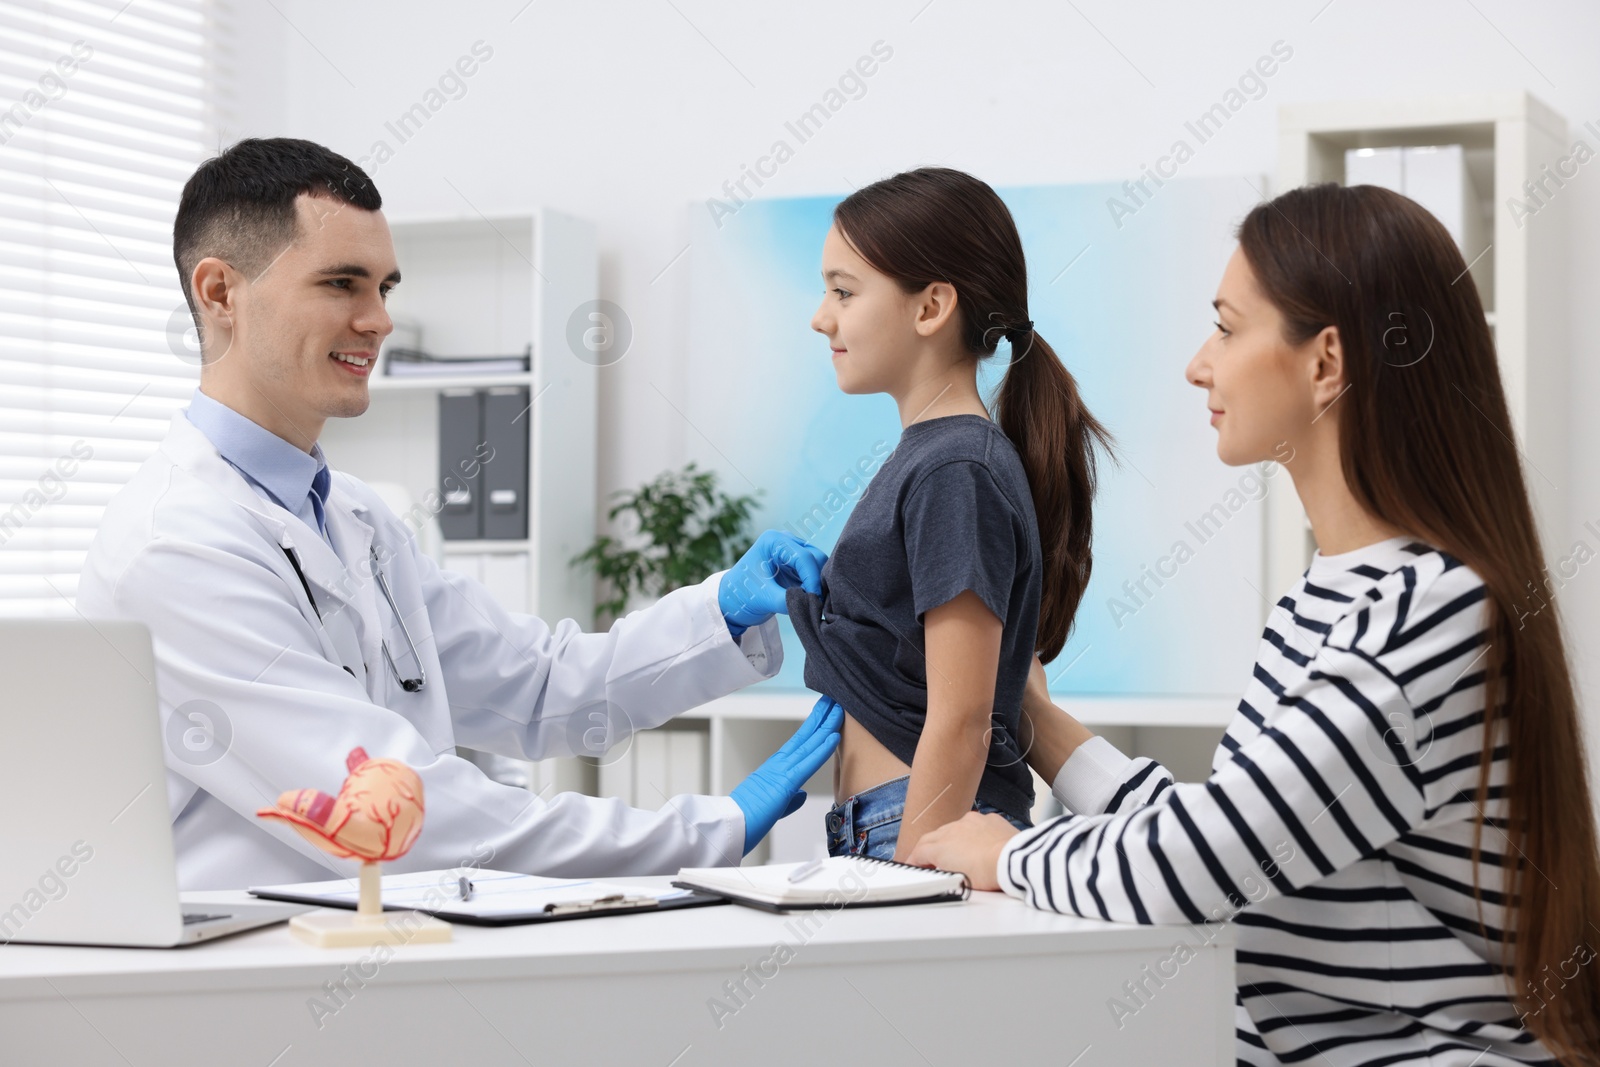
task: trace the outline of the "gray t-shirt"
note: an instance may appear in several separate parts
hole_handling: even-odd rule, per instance
[[[976,798],[1026,821],[1033,803],[1032,779],[1017,740],[1021,700],[1034,653],[1042,583],[1041,547],[1031,495],[1019,454],[1000,428],[983,415],[961,414],[919,421],[903,429],[898,445],[860,497],[823,572],[821,598],[797,587],[787,590],[788,613],[806,652],[804,682],[810,689],[831,696],[896,757],[911,765],[928,703],[923,614],[971,589],[1003,623],[988,756]]]

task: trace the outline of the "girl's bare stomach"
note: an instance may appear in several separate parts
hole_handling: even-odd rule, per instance
[[[894,755],[863,726],[850,715],[847,710],[842,727],[835,765],[834,795],[836,804],[867,789],[910,773],[911,768]]]

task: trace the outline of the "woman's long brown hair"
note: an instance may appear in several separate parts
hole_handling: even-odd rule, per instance
[[[859,189],[837,205],[833,217],[843,236],[866,261],[913,294],[938,281],[954,286],[964,345],[978,360],[993,355],[1002,336],[1012,339],[1012,359],[994,403],[996,422],[1018,451],[1029,484],[1039,529],[1043,560],[1043,580],[1036,650],[1046,663],[1057,657],[1065,643],[1092,570],[1092,502],[1096,487],[1096,446],[1110,450],[1111,436],[1084,405],[1073,376],[1037,331],[1019,329],[1029,321],[1026,267],[1021,241],[1009,209],[989,185],[963,172],[945,168],[923,168],[899,174]]]
[[[1515,917],[1501,946],[1512,999],[1527,1028],[1566,1063],[1600,1063],[1600,975],[1594,965],[1565,967],[1592,947],[1600,917],[1600,861],[1575,695],[1556,606],[1528,590],[1544,588],[1544,562],[1485,312],[1458,248],[1443,226],[1416,202],[1379,187],[1324,184],[1294,189],[1253,209],[1239,227],[1239,243],[1264,295],[1283,314],[1285,341],[1301,345],[1332,324],[1342,344],[1348,391],[1337,403],[1342,472],[1360,505],[1387,523],[1444,551],[1472,568],[1487,587],[1489,619],[1483,669],[1486,717],[1473,849],[1474,885],[1485,941],[1493,940],[1482,918],[1482,847],[1490,780],[1494,744],[1509,746],[1504,898]]]

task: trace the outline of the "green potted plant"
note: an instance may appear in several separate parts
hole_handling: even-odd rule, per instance
[[[607,515],[613,523],[623,514],[631,515],[620,538],[601,534],[590,547],[572,559],[571,565],[591,567],[607,592],[596,608],[606,627],[640,597],[659,597],[679,588],[703,581],[708,575],[731,566],[752,546],[751,513],[757,501],[755,496],[730,496],[718,488],[718,474],[690,463],[680,471],[667,471],[634,491],[621,490],[611,494],[616,502]]]

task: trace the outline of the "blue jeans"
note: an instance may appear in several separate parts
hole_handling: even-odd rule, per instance
[[[892,859],[896,850],[909,782],[908,774],[858,793],[832,808],[825,816],[829,856],[863,855],[875,858]],[[1020,830],[1029,828],[1031,823],[1002,812],[987,802],[974,803],[974,811],[1000,814]]]

